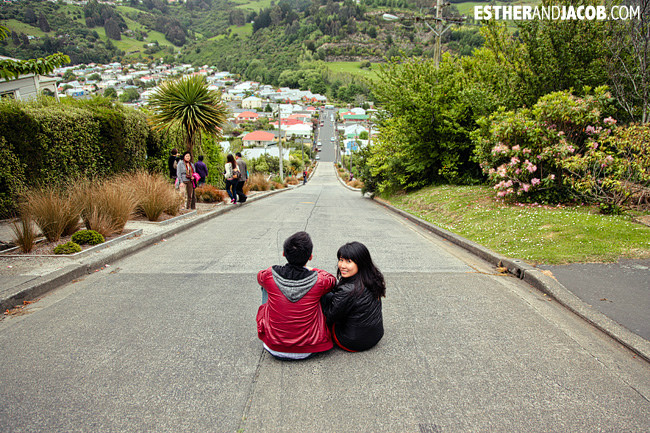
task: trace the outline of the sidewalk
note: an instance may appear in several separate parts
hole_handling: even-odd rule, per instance
[[[650,348],[648,318],[650,296],[650,260],[632,261],[622,261],[617,264],[576,264],[564,266],[542,266],[535,268],[519,260],[504,257],[470,241],[395,208],[386,203],[374,200],[379,204],[480,257],[495,266],[499,266],[550,296],[564,306],[645,359],[650,363]],[[0,307],[2,311],[21,305],[73,280],[106,267],[118,260],[156,243],[161,242],[189,228],[222,214],[284,190],[252,194],[246,204],[242,205],[219,204],[215,205],[197,204],[197,213],[188,217],[177,219],[166,225],[151,223],[144,221],[128,221],[126,229],[143,230],[140,235],[120,242],[104,249],[75,257],[21,257],[0,255]],[[11,241],[13,235],[8,221],[1,221],[0,226],[0,241]]]
[[[137,220],[128,220],[124,231],[136,230],[141,231],[137,236],[114,243],[98,251],[91,251],[72,256],[23,256],[0,254],[0,312],[21,305],[73,280],[111,265],[115,261],[169,238],[187,229],[240,206],[246,206],[255,201],[286,190],[286,188],[267,192],[251,192],[245,205],[225,203],[209,204],[197,203],[197,212],[175,218],[159,223]],[[0,224],[0,242],[11,242],[14,237],[10,220],[2,220]]]

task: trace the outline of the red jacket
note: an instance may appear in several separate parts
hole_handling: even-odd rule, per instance
[[[312,353],[326,351],[333,347],[331,336],[327,327],[319,299],[336,285],[336,277],[325,271],[315,268],[311,273],[304,268],[287,265],[271,267],[258,273],[258,282],[268,293],[268,301],[259,307],[257,315],[257,324],[258,336],[270,349],[281,352],[294,353]],[[285,294],[302,284],[303,288],[299,294],[295,294],[294,303],[287,296],[292,297],[293,293]],[[289,277],[297,275],[305,277],[295,281]],[[283,287],[282,291],[279,286]]]

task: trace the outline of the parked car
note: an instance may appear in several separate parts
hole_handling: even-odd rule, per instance
[[[336,141],[336,138],[335,137],[331,137],[331,141],[334,142]]]

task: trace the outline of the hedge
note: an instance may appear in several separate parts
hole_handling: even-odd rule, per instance
[[[0,167],[0,217],[5,218],[15,213],[17,206],[17,193],[23,188],[54,182],[64,181],[82,176],[92,178],[147,167],[152,159],[162,159],[163,146],[161,136],[150,128],[143,113],[101,97],[85,100],[66,100],[57,104],[53,98],[40,97],[37,101],[27,102],[0,100],[0,157],[4,163]]]

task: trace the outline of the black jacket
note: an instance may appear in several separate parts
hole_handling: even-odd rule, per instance
[[[367,350],[377,344],[384,335],[381,300],[373,296],[366,288],[358,289],[354,286],[358,279],[353,277],[348,279],[342,279],[334,290],[321,298],[321,304],[329,326],[333,325],[335,336],[339,343],[346,348],[355,351]]]

